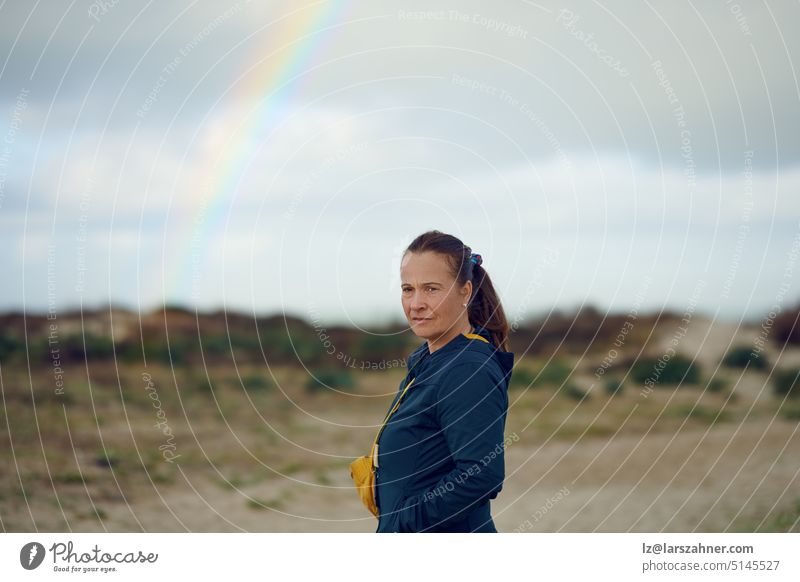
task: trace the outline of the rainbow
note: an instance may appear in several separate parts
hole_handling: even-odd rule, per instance
[[[207,256],[214,243],[220,241],[225,216],[237,194],[236,187],[254,151],[274,130],[282,120],[286,104],[300,93],[304,73],[333,36],[330,32],[333,28],[330,23],[334,16],[339,17],[347,3],[337,0],[331,1],[321,0],[315,3],[301,7],[272,22],[265,30],[266,39],[242,70],[238,89],[232,99],[234,103],[248,102],[255,98],[260,100],[260,105],[243,119],[241,123],[232,126],[220,143],[223,154],[207,161],[208,173],[199,177],[193,192],[209,193],[198,199],[191,212],[179,220],[174,231],[174,259],[165,279],[165,304],[190,303],[194,274]]]

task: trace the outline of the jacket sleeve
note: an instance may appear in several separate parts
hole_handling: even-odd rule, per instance
[[[431,490],[407,498],[401,503],[398,513],[398,532],[414,532],[464,519],[480,500],[494,497],[501,490],[504,477],[504,433],[507,398],[504,385],[498,372],[489,366],[472,363],[461,363],[447,371],[437,393],[436,414],[455,465]]]

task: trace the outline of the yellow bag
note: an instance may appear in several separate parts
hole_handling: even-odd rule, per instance
[[[369,456],[361,456],[354,460],[350,465],[350,474],[356,486],[359,495],[363,503],[375,517],[379,517],[379,512],[375,502],[375,474],[374,457],[376,453],[377,442],[382,431],[386,423],[391,416],[397,409],[402,399],[415,379],[412,379],[406,386],[397,401],[384,420],[382,425],[379,430],[372,445]]]

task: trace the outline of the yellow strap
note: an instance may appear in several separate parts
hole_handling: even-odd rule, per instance
[[[374,453],[374,448],[381,433],[386,424],[391,416],[397,409],[403,397],[409,388],[416,378],[413,378],[405,387],[403,391],[394,406],[388,414],[384,420],[382,425],[376,435],[371,451],[370,458]]]
[[[462,334],[469,338],[473,339],[477,339],[487,343],[489,343],[487,339],[482,336],[478,334],[474,334],[471,333],[467,334]]]

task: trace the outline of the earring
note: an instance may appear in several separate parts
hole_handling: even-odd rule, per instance
[[[465,306],[463,307],[467,307],[467,304],[465,303],[461,305]]]

